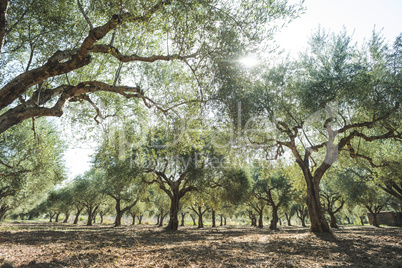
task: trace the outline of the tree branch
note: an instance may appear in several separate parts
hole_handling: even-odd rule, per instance
[[[373,120],[360,123],[353,124],[347,125],[338,130],[337,129],[337,133],[343,133],[348,130],[354,128],[370,127],[371,126],[375,123],[383,120],[388,118],[392,113],[399,109],[399,107],[400,105],[398,101],[393,108],[382,116],[381,116],[377,118],[373,118]]]
[[[138,17],[128,13],[121,15],[113,15],[111,19],[105,24],[101,26],[92,29],[82,43],[78,53],[71,55],[65,51],[58,51],[42,66],[30,71],[21,74],[13,79],[0,90],[0,110],[8,106],[13,102],[27,90],[34,85],[42,82],[48,78],[67,73],[87,65],[91,62],[91,58],[89,56],[89,52],[95,43],[104,37],[108,33],[124,22],[146,22],[152,15],[154,13],[165,4],[170,4],[170,1],[160,1],[142,15]],[[8,1],[0,0],[0,16],[5,20],[5,14],[8,3]],[[70,58],[67,62],[63,60]],[[2,29],[0,24],[0,30]]]
[[[77,0],[78,8],[79,6],[80,11],[87,22],[90,28],[91,31],[93,29],[93,25],[87,15],[83,8],[82,4],[81,4],[80,0]]]
[[[84,94],[98,91],[113,92],[124,96],[128,98],[135,97],[139,98],[141,90],[137,87],[132,87],[120,86],[114,87],[102,82],[94,81],[86,81],[88,82],[83,82],[75,86],[62,85],[52,90],[48,90],[41,93],[40,98],[36,95],[40,93],[33,94],[32,98],[24,104],[21,104],[9,110],[0,116],[0,134],[12,126],[18,124],[26,119],[34,117],[53,116],[60,117],[64,111],[64,106],[66,102],[73,98]],[[40,105],[44,104],[53,97],[58,95],[61,95],[54,106],[50,108],[40,107]]]
[[[101,45],[95,45],[90,48],[89,52],[94,53],[99,53],[110,54],[121,62],[128,62],[139,61],[146,62],[165,61],[169,61],[177,59],[182,60],[189,59],[187,58],[192,58],[198,55],[198,53],[190,54],[192,55],[183,56],[176,54],[164,56],[165,55],[156,55],[145,57],[136,55],[136,54],[129,55],[125,55],[121,54],[119,50],[113,46],[109,45],[105,45],[103,44]]]

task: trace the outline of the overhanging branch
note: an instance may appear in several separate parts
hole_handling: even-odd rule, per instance
[[[128,62],[139,61],[146,62],[165,61],[169,61],[177,59],[178,60],[183,60],[191,58],[193,58],[198,55],[198,53],[194,53],[190,55],[184,56],[178,55],[180,54],[166,55],[168,56],[163,55],[141,56],[135,54],[129,55],[125,55],[121,54],[119,50],[115,47],[110,45],[94,45],[94,46],[90,48],[89,52],[93,53],[97,53],[110,54],[121,62]]]

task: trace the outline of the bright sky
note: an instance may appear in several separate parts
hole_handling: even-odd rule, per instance
[[[290,23],[288,27],[281,32],[277,37],[279,44],[293,55],[297,55],[297,52],[302,51],[307,47],[307,42],[312,33],[317,29],[319,24],[323,28],[331,32],[341,32],[344,26],[348,33],[353,35],[353,40],[359,42],[370,37],[375,26],[376,31],[382,30],[383,34],[387,40],[393,42],[398,35],[402,32],[402,0],[305,0],[305,4],[307,8],[306,12],[299,18]]]
[[[297,52],[302,51],[307,47],[307,42],[310,35],[317,29],[318,25],[327,30],[333,32],[340,32],[345,26],[349,34],[353,33],[354,41],[360,42],[371,37],[372,29],[381,30],[386,39],[393,42],[398,35],[402,32],[402,0],[305,0],[305,4],[307,8],[306,13],[294,21],[277,36],[277,41],[286,51],[292,55],[297,55]],[[89,155],[93,153],[91,146],[87,146],[79,149],[71,149],[66,152],[66,156],[67,166],[70,171],[69,178],[73,178],[78,175],[89,169]]]

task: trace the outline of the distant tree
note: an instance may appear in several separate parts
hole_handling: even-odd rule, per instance
[[[146,143],[135,151],[133,156],[132,163],[139,169],[148,174],[149,176],[143,178],[143,182],[150,185],[155,184],[164,192],[168,195],[170,202],[169,221],[167,229],[173,230],[177,230],[179,223],[178,216],[180,204],[180,200],[189,192],[198,190],[208,185],[208,180],[212,177],[207,174],[215,172],[214,161],[219,160],[221,157],[208,142],[209,136],[200,136],[199,133],[191,132],[188,125],[183,127],[178,124],[180,122],[172,122],[169,130],[156,129],[150,132],[147,137]],[[190,127],[200,127],[197,122],[194,122],[195,126]]]
[[[104,197],[99,186],[102,180],[104,173],[98,169],[91,169],[82,175],[75,178],[76,182],[75,191],[75,198],[78,198],[82,203],[86,209],[87,215],[88,215],[87,222],[87,226],[93,226],[93,215],[96,210],[101,203]]]
[[[292,187],[290,181],[286,178],[285,174],[279,171],[269,174],[269,171],[262,168],[255,168],[253,176],[254,184],[253,191],[253,195],[258,199],[266,202],[271,208],[272,213],[272,217],[269,228],[273,230],[277,229],[277,224],[279,220],[278,213],[279,208],[286,202],[291,199],[291,191]]]
[[[262,228],[263,228],[264,225],[263,220],[264,216],[264,212],[266,209],[266,205],[267,203],[263,200],[259,199],[254,195],[250,195],[250,196],[247,202],[248,206],[258,215],[258,225],[256,225],[257,227]],[[255,220],[254,212],[253,214],[250,210],[250,218],[252,222],[252,226],[253,224],[253,219]]]
[[[342,189],[347,195],[348,202],[359,205],[367,209],[371,215],[373,219],[372,225],[376,227],[379,227],[377,216],[383,208],[384,208],[389,204],[390,200],[390,196],[383,191],[379,191],[378,187],[375,183],[370,173],[363,169],[359,168],[347,168],[338,176],[342,176]]]
[[[191,193],[189,200],[190,200],[190,206],[189,206],[192,211],[198,218],[198,228],[203,228],[204,226],[204,214],[209,211],[209,196],[207,192],[205,191],[199,191]]]
[[[342,185],[342,176],[340,176],[339,172],[335,167],[331,171],[327,172],[326,176],[325,176],[321,185],[321,196],[323,207],[330,217],[330,228],[338,228],[337,221],[335,215],[341,211],[344,206],[345,202],[345,194],[342,190],[341,183]]]

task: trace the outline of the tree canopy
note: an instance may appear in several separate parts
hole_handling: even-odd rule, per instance
[[[142,99],[147,106],[152,106],[164,111],[180,103],[207,98],[216,88],[211,82],[219,62],[232,60],[256,46],[260,41],[270,37],[277,28],[279,20],[296,17],[300,9],[299,5],[289,5],[284,1],[254,1],[188,0],[100,1],[78,1],[74,4],[59,0],[6,1],[2,0],[0,7],[1,71],[0,108],[0,133],[29,118],[47,116],[61,116],[68,102],[86,102],[95,109],[95,119],[104,117],[99,107],[106,106],[110,103],[111,93],[115,93],[122,98]]]

